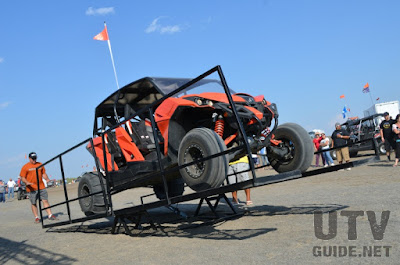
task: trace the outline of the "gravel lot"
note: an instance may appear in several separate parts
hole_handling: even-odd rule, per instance
[[[112,219],[105,218],[82,223],[48,229],[42,229],[40,225],[34,223],[28,200],[19,201],[15,199],[0,205],[0,264],[190,264],[239,264],[243,263],[262,264],[399,264],[400,256],[400,217],[399,208],[400,168],[394,168],[385,160],[354,168],[350,171],[339,171],[252,189],[253,207],[237,206],[241,215],[219,222],[209,222],[210,211],[203,205],[201,218],[184,220],[165,208],[151,210],[150,214],[158,226],[158,231],[153,231],[146,223],[134,238],[121,233],[111,235]],[[328,235],[328,212],[337,213],[337,236],[329,240],[322,240],[317,238],[314,231],[314,211],[323,211],[323,232]],[[381,211],[390,211],[390,216],[382,240],[374,240],[366,210],[376,212],[377,225],[381,224]],[[136,189],[119,194],[113,199],[116,209],[139,204],[139,196],[151,192],[147,189]],[[343,211],[362,211],[364,215],[356,218],[357,240],[348,240],[348,217],[343,216]],[[63,188],[48,188],[50,202],[53,204],[63,199]],[[192,201],[177,205],[181,210],[189,215],[194,215],[198,201]],[[60,220],[67,220],[66,209],[58,206],[53,212],[58,214]],[[78,204],[71,204],[74,219],[81,216]],[[72,195],[76,196],[76,184],[67,186]],[[228,214],[228,207],[223,203],[218,212]],[[274,174],[273,170],[258,170],[257,174]],[[244,192],[239,190],[239,199],[245,200]],[[329,249],[333,251],[329,257],[323,254],[324,246],[327,254]]]

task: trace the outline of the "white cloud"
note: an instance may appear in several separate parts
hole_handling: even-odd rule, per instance
[[[0,103],[0,110],[7,108],[11,103],[12,102],[2,102],[4,103]]]
[[[89,7],[86,11],[86,15],[103,15],[114,14],[115,12],[114,7],[105,7],[97,8]]]
[[[145,30],[146,33],[160,32],[158,33],[162,34],[173,34],[182,31],[182,26],[178,25],[161,25],[159,22],[160,19],[164,17],[159,17],[155,19],[154,19],[151,23]]]
[[[0,63],[3,63],[4,62],[4,58],[0,57]]]

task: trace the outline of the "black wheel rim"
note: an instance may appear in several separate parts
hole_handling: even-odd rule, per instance
[[[385,146],[383,145],[381,145],[380,150],[381,154],[385,154],[386,152]]]
[[[285,148],[289,150],[289,154],[287,155],[285,159],[281,160],[280,163],[282,165],[286,165],[290,163],[293,159],[295,156],[295,146],[293,142],[290,140],[285,138],[283,139],[278,139],[282,141],[282,148]]]
[[[202,149],[199,145],[195,144],[191,144],[185,149],[184,156],[184,164],[185,164],[204,158],[204,154]],[[191,177],[195,179],[199,178],[203,173],[205,169],[205,162],[199,162],[192,165],[185,167],[185,170],[187,174]]]

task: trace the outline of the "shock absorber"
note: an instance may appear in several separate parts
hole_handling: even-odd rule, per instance
[[[223,115],[219,115],[216,121],[215,122],[215,129],[214,129],[217,134],[222,138],[223,137],[224,129],[224,124],[225,126],[224,120],[222,116]]]

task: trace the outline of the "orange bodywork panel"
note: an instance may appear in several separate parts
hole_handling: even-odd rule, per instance
[[[119,128],[116,128],[115,133],[118,143],[125,158],[127,162],[139,161],[143,161],[145,160],[135,143],[132,142],[131,138],[127,132],[121,127],[117,127]]]
[[[258,110],[255,108],[247,106],[244,107],[249,110],[255,114],[255,115],[258,119],[262,119],[263,117],[263,113]]]
[[[228,137],[224,140],[225,145],[227,145],[233,140],[237,137],[238,133],[237,131],[236,133]]]
[[[189,106],[198,108],[203,107],[209,108],[211,106],[200,106],[192,101],[187,100],[182,98],[168,98],[162,102],[157,108],[155,112],[155,120],[160,131],[164,139],[164,155],[167,155],[168,151],[168,129],[170,120],[176,109],[180,106]]]
[[[94,148],[96,156],[98,159],[102,168],[105,169],[104,162],[103,144],[102,139],[101,137],[100,137],[93,138],[93,140]],[[111,156],[107,147],[107,144],[105,147],[106,152],[107,164],[107,169],[108,171],[112,171]],[[90,151],[91,153],[92,148],[90,142],[87,147]],[[114,161],[114,169],[117,170],[119,169],[116,163]],[[107,135],[104,136],[107,137]]]

